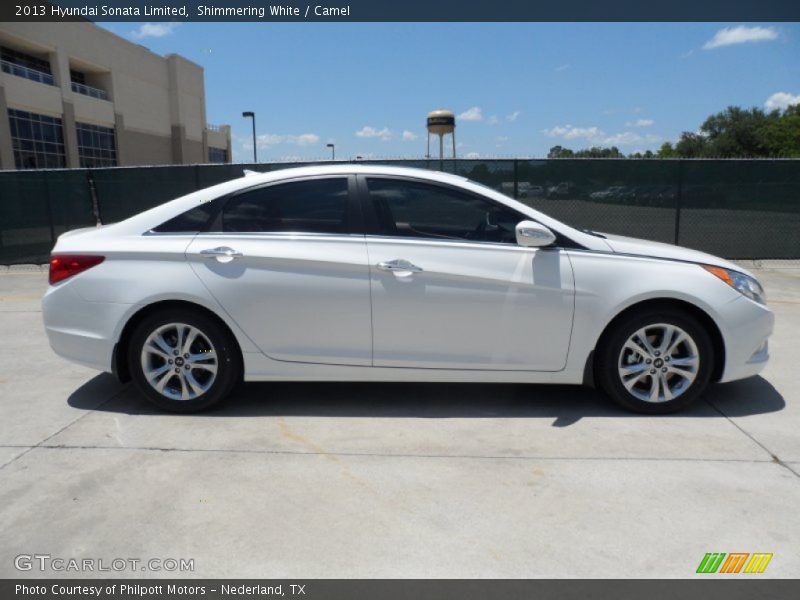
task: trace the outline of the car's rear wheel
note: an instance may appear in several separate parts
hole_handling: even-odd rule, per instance
[[[601,390],[615,402],[632,411],[649,414],[662,414],[682,410],[699,397],[710,381],[714,361],[713,346],[709,334],[690,313],[676,309],[646,310],[623,317],[603,338],[597,351],[596,380]]]
[[[235,341],[229,332],[215,321],[198,311],[175,309],[167,309],[148,316],[137,326],[132,336],[128,354],[130,371],[137,388],[152,402],[165,410],[187,413],[205,409],[219,402],[229,394],[241,376],[241,360]]]

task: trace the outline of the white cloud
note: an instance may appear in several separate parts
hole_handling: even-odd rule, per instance
[[[492,125],[493,125],[497,124],[499,120],[497,116],[496,115],[491,115],[487,121],[487,124]]]
[[[287,143],[299,145],[299,146],[314,145],[319,142],[319,136],[315,134],[305,133],[297,136],[291,135],[287,136]]]
[[[566,70],[570,68],[570,65],[568,64],[563,64],[559,66],[558,66],[553,70],[556,72],[561,72]]]
[[[458,119],[466,121],[479,121],[483,120],[482,110],[480,107],[474,106],[465,111],[458,115]]]
[[[703,45],[703,49],[708,50],[731,45],[754,42],[769,41],[777,39],[779,35],[777,30],[773,27],[767,27],[755,26],[751,27],[745,26],[738,26],[720,29],[712,38]]]
[[[131,36],[136,39],[141,39],[149,37],[158,38],[164,37],[173,33],[180,23],[170,22],[168,23],[143,23],[138,29],[131,31]]]
[[[771,95],[765,102],[765,107],[770,110],[778,109],[783,110],[790,106],[797,104],[800,104],[800,94],[795,95],[785,92],[778,92]]]
[[[594,126],[586,128],[576,127],[568,124],[564,126],[556,126],[548,130],[549,129],[541,130],[547,137],[561,137],[566,140],[579,139],[584,138],[590,140],[600,137],[604,134],[598,127]]]
[[[408,130],[404,130],[402,134],[402,140],[405,141],[413,141],[417,139],[418,135]]]
[[[643,136],[634,132],[623,132],[604,137],[601,141],[602,145],[617,146],[625,146],[637,144],[644,142],[654,142],[660,139],[658,136],[652,135]]]
[[[470,152],[465,155],[464,158],[469,159],[476,159],[480,158],[480,157],[479,153],[475,152]]]
[[[496,139],[497,142],[505,142],[509,140],[508,136],[498,136]]]
[[[625,125],[627,127],[649,127],[655,124],[655,121],[651,119],[639,119],[634,122],[626,122]]]
[[[256,140],[259,148],[263,148],[286,143],[299,146],[305,146],[314,145],[318,143],[320,139],[318,135],[311,133],[306,133],[298,135],[286,135],[267,133],[256,136]],[[252,149],[252,144],[249,145]]]
[[[644,143],[652,143],[660,140],[659,136],[653,134],[641,135],[635,132],[628,131],[610,135],[606,133],[598,127],[594,126],[590,127],[574,127],[570,124],[562,126],[556,126],[550,129],[541,130],[547,137],[559,137],[565,140],[575,140],[582,139],[592,144],[604,146],[617,146],[630,145]]]
[[[391,138],[392,132],[386,127],[379,130],[373,127],[369,126],[365,126],[359,130],[355,132],[355,136],[363,138],[370,138],[377,137],[384,141],[385,141]]]
[[[506,116],[506,120],[509,122],[513,122],[517,120],[517,118],[521,115],[521,111],[517,110]]]

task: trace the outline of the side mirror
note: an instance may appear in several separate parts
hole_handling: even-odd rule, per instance
[[[533,221],[522,221],[516,225],[515,231],[517,244],[526,247],[541,247],[553,244],[557,240],[552,231],[543,225]]]

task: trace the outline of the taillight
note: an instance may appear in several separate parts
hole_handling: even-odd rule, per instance
[[[104,261],[105,257],[94,255],[81,255],[61,254],[51,256],[49,271],[49,283],[52,285],[97,265]]]

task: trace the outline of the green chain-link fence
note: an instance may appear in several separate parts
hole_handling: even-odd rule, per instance
[[[800,259],[800,160],[619,160],[581,159],[531,160],[526,159],[460,160],[389,160],[364,162],[444,170],[462,175],[498,190],[571,225],[682,245],[730,258],[749,259]],[[189,192],[241,176],[243,169],[267,171],[300,166],[296,163],[238,164],[0,172],[0,264],[45,262],[57,236],[70,229],[114,222]]]

